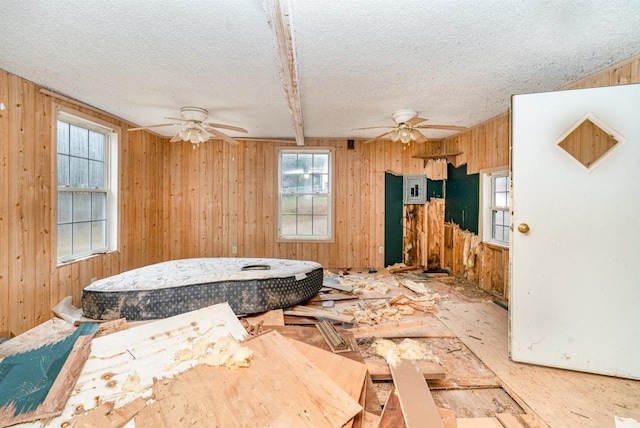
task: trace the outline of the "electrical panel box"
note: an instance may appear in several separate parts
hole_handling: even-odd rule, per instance
[[[425,204],[427,201],[427,177],[424,175],[406,175],[402,177],[404,182],[403,201],[404,204]]]

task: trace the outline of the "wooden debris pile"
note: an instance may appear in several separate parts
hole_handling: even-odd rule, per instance
[[[93,339],[90,352],[76,377],[75,387],[66,389],[71,394],[55,412],[48,411],[44,416],[52,419],[43,422],[43,426],[60,427],[123,426],[133,420],[136,427],[219,426],[277,426],[330,427],[353,426],[354,417],[361,414],[362,406],[359,402],[366,376],[366,364],[287,338],[273,329],[249,337],[238,319],[226,303],[162,320],[156,321]],[[0,356],[11,352],[11,345],[19,345],[20,337],[16,343],[7,342],[0,349]],[[12,415],[1,424],[6,427],[22,421]],[[39,415],[30,413],[31,420],[39,420]]]
[[[238,319],[226,303],[169,318],[131,327],[121,320],[104,324],[95,335],[68,400],[54,413],[48,412],[42,427],[98,427],[271,426],[371,428],[378,427],[454,427],[466,424],[453,410],[437,406],[431,391],[497,386],[492,372],[479,379],[451,368],[452,360],[459,367],[470,366],[464,358],[471,358],[454,334],[435,317],[441,297],[423,283],[405,279],[400,282],[386,272],[377,275],[347,270],[337,273],[325,272],[325,288],[305,304]],[[0,359],[15,349],[22,349],[20,336],[0,346]],[[505,413],[504,420],[517,427]],[[42,330],[49,330],[52,324],[44,324]],[[13,424],[10,419],[0,426]]]

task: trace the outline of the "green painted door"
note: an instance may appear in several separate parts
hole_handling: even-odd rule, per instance
[[[384,267],[402,262],[403,258],[403,238],[402,227],[403,205],[403,177],[386,172],[385,175],[385,234],[384,257]]]

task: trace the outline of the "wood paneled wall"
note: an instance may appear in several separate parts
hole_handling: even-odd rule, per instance
[[[334,243],[287,243],[277,241],[277,151],[280,144],[264,141],[244,141],[238,146],[231,146],[220,141],[210,141],[193,150],[188,144],[170,144],[167,191],[169,195],[168,214],[168,250],[170,259],[199,256],[233,257],[276,257],[314,260],[327,267],[383,266],[384,258],[377,249],[384,244],[384,172],[389,171],[399,174],[417,174],[424,171],[422,160],[411,158],[422,147],[418,144],[409,147],[385,141],[363,144],[357,139],[354,150],[347,150],[347,139],[306,139],[305,147],[335,147],[334,170]],[[232,247],[237,247],[237,254],[232,254]]]
[[[79,108],[39,92],[39,87],[31,82],[0,70],[0,100],[7,108],[0,112],[0,330],[17,334],[51,318],[50,308],[59,302],[64,296],[71,295],[75,305],[79,305],[81,289],[90,283],[91,278],[99,278],[165,259],[163,202],[165,194],[163,178],[166,166],[166,146],[163,139],[147,133],[121,133],[119,142],[120,174],[120,251],[56,267],[55,245],[53,241],[56,188],[55,173],[52,166],[55,162],[55,143],[52,133],[56,102],[125,129],[127,124],[106,114],[101,114],[92,109]]]

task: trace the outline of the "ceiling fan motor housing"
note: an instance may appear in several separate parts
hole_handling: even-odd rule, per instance
[[[181,107],[181,116],[186,120],[194,121],[199,122],[204,122],[208,117],[208,112],[206,109],[195,107]]]
[[[416,117],[418,113],[416,111],[409,109],[402,109],[400,110],[396,110],[392,115],[393,120],[398,124],[401,124],[406,122]]]

